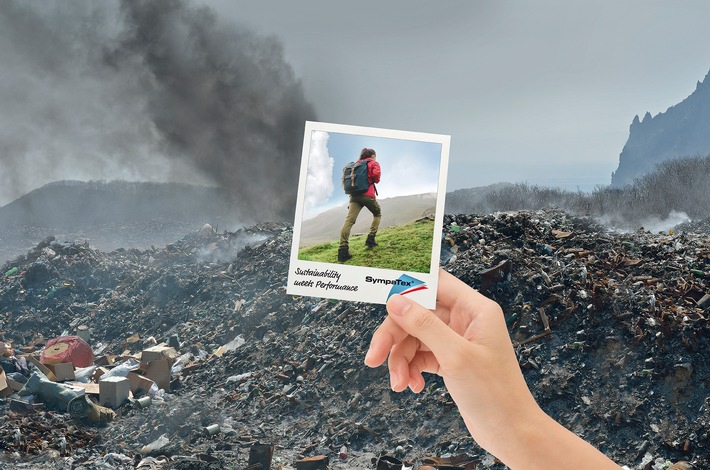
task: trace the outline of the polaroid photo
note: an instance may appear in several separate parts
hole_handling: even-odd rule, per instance
[[[384,304],[392,294],[405,295],[427,308],[435,309],[450,136],[306,121],[287,287],[288,294]]]

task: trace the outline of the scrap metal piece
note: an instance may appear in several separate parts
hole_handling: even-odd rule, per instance
[[[506,259],[494,267],[480,273],[482,281],[481,282],[481,291],[484,292],[488,290],[511,274],[512,270],[512,260]]]
[[[274,450],[274,444],[267,444],[255,443],[250,448],[248,464],[249,468],[267,470],[271,468],[272,459]]]
[[[571,237],[573,234],[573,232],[564,231],[556,230],[552,229],[554,230],[551,230],[552,235],[557,239],[565,239]]]
[[[477,466],[477,462],[471,457],[465,454],[448,457],[426,457],[423,459],[423,463],[430,465],[439,470],[474,470]]]
[[[220,432],[220,428],[219,424],[212,424],[207,426],[204,429],[205,434],[209,436],[212,436]]]
[[[324,455],[316,455],[318,456],[306,457],[295,462],[296,470],[327,470],[329,463],[329,458]]]
[[[707,308],[710,304],[710,294],[705,294],[701,299],[696,301],[697,305],[703,308]]]
[[[378,458],[376,465],[376,470],[402,470],[403,466],[403,462],[393,456],[389,455],[383,455]]]

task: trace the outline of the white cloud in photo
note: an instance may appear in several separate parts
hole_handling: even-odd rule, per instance
[[[422,161],[422,158],[409,155],[404,155],[389,163],[380,162],[382,167],[383,177],[383,182],[378,187],[379,197],[383,198],[430,193],[434,193],[437,191],[438,179],[438,172],[436,167],[429,162]]]
[[[329,133],[322,131],[313,131],[311,137],[311,142],[306,183],[305,192],[304,210],[307,214],[328,201],[334,191],[333,176],[334,159],[329,155],[328,146]]]

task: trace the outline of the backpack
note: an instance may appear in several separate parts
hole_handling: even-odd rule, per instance
[[[370,184],[368,178],[368,164],[367,160],[359,160],[357,161],[348,163],[343,170],[342,180],[344,192],[350,195],[356,195],[361,194],[367,191]]]

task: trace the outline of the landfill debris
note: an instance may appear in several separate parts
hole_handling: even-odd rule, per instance
[[[70,363],[77,367],[88,367],[92,365],[94,361],[94,356],[91,347],[81,338],[77,336],[62,336],[48,341],[40,356],[40,362],[45,365],[51,364]]]
[[[215,356],[221,357],[224,353],[229,351],[233,351],[245,344],[244,338],[240,335],[224,345],[219,347],[214,353]]]
[[[274,450],[274,444],[265,444],[255,443],[250,448],[247,468],[251,470],[267,470],[271,468]]]
[[[71,400],[70,401],[67,406],[67,410],[70,416],[75,419],[84,419],[91,423],[107,423],[113,421],[117,414],[109,408],[96,404],[85,396],[79,396]]]
[[[59,382],[68,381],[72,381],[76,379],[74,365],[70,362],[64,363],[49,364],[48,368],[54,375],[56,381]]]
[[[137,405],[141,408],[146,408],[152,405],[152,400],[150,396],[145,396],[138,398],[136,401]]]
[[[69,402],[73,399],[84,395],[84,389],[77,387],[73,387],[70,385],[57,383],[50,380],[39,371],[34,371],[22,388],[18,393],[19,396],[32,396],[38,398],[40,402],[47,404],[50,407],[63,412],[67,410]]]
[[[385,454],[378,458],[375,464],[375,470],[403,470],[404,465],[402,461],[393,456]]]
[[[430,465],[435,468],[440,469],[444,468],[452,470],[456,469],[465,470],[473,470],[477,468],[478,460],[467,455],[454,455],[456,456],[440,457],[432,456],[423,458],[422,462],[427,465]],[[563,239],[567,237],[559,237]]]
[[[130,391],[130,384],[128,378],[124,377],[106,377],[104,374],[99,381],[99,403],[103,406],[115,409],[121,406],[124,402],[128,400]]]
[[[69,466],[134,465],[138,468],[247,467],[254,444],[273,446],[271,467],[295,468],[314,461],[334,469],[372,469],[384,451],[407,468],[436,467],[425,458],[451,459],[464,455],[469,461],[449,461],[451,466],[499,469],[504,467],[473,442],[440,378],[428,375],[425,389],[418,395],[390,392],[386,368],[370,369],[361,365],[371,334],[387,313],[381,305],[292,296],[285,293],[292,229],[287,224],[263,224],[236,232],[191,234],[162,249],[99,251],[88,245],[47,239],[0,269],[0,338],[13,352],[0,358],[7,386],[0,384],[0,458],[0,467],[29,464],[36,468],[55,468],[60,453]],[[557,211],[444,216],[441,265],[469,284],[485,291],[502,306],[524,375],[541,408],[619,463],[635,470],[644,465],[688,463],[693,468],[710,468],[710,399],[706,394],[710,337],[708,300],[710,263],[709,235],[685,231],[612,233],[592,222]],[[42,366],[47,372],[41,382],[85,388],[76,413],[98,408],[100,377],[114,374],[129,379],[130,395],[113,413],[113,419],[96,422],[70,416],[71,400],[63,408],[17,392]],[[65,381],[37,359],[48,341],[67,332],[78,332],[81,325],[89,327],[94,363],[90,368],[73,367],[76,380]]]
[[[318,456],[307,457],[296,461],[295,466],[296,470],[324,470],[328,469],[329,461],[328,456],[324,455],[316,455]]]
[[[690,470],[693,468],[688,462],[684,461],[680,461],[675,463],[668,467],[667,468],[666,470]]]
[[[220,428],[219,424],[212,424],[210,425],[205,427],[204,429],[206,434],[210,436],[212,436],[220,432]]]
[[[163,434],[156,439],[156,440],[149,443],[145,445],[139,450],[140,454],[144,454],[145,455],[159,451],[169,444],[170,441],[167,434]]]

